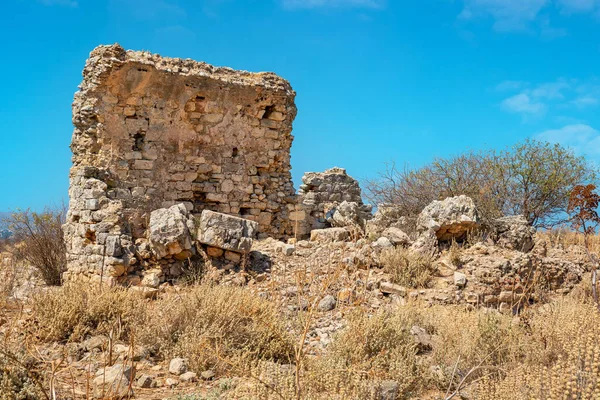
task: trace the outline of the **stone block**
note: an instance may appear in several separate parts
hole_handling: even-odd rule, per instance
[[[197,235],[198,241],[209,246],[217,247],[222,249],[240,253],[246,253],[250,251],[252,245],[253,239],[258,234],[258,223],[249,220],[207,210],[204,210],[201,215]]]
[[[311,231],[310,238],[311,241],[325,242],[329,242],[344,241],[349,239],[349,233],[346,229],[342,228],[328,228],[324,229],[316,229]]]

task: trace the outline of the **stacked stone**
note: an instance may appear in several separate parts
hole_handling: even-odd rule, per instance
[[[73,104],[73,165],[70,176],[70,207],[65,232],[68,249],[69,274],[99,275],[121,277],[141,266],[136,255],[146,251],[150,213],[156,209],[182,203],[189,212],[198,214],[206,209],[235,215],[258,222],[260,233],[280,238],[294,233],[288,216],[295,197],[290,171],[291,125],[296,115],[295,94],[288,82],[271,73],[257,74],[212,66],[190,60],[165,58],[145,52],[126,51],[118,45],[99,47],[92,51],[84,69],[84,78]]]
[[[290,218],[297,223],[298,235],[303,236],[315,229],[322,229],[330,227],[336,210],[342,203],[354,203],[361,218],[366,219],[371,216],[372,207],[363,203],[359,184],[355,179],[348,175],[345,169],[336,167],[322,172],[307,172],[302,179],[303,184],[300,186],[298,203]]]

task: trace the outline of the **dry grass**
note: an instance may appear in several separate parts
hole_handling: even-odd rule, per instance
[[[579,246],[584,247],[585,243],[585,236],[581,233],[564,228],[562,229],[557,229],[546,231],[539,231],[535,234],[537,238],[545,241],[550,247],[567,249],[571,246]],[[593,253],[600,254],[600,235],[590,235],[588,238],[589,250]]]
[[[224,394],[229,398],[290,399],[377,399],[380,382],[391,380],[398,384],[399,399],[420,398],[426,393],[435,393],[443,400],[456,390],[473,399],[592,399],[600,395],[600,314],[587,297],[569,296],[537,308],[529,308],[517,317],[483,309],[471,310],[464,306],[426,306],[416,302],[370,314],[359,307],[346,316],[348,325],[335,336],[326,353],[314,356],[297,351],[299,331],[294,336],[286,331],[287,322],[275,304],[257,297],[245,288],[199,285],[164,295],[156,300],[145,300],[133,291],[71,285],[42,291],[32,300],[27,329],[0,344],[0,392],[10,390],[23,393],[22,399],[40,389],[28,371],[42,368],[27,356],[29,341],[80,341],[92,335],[112,333],[114,338],[126,341],[131,337],[159,360],[167,361],[174,356],[187,358],[192,369],[199,373],[210,367],[221,376],[241,376],[243,383]],[[431,334],[432,345],[430,349],[417,348],[410,331],[415,324]],[[51,374],[39,372],[40,379]],[[8,359],[5,354],[18,360]]]
[[[187,358],[193,370],[200,372],[210,368],[221,374],[231,369],[243,368],[248,361],[263,360],[272,360],[288,364],[293,357],[293,342],[274,304],[260,298],[243,289],[232,287],[199,285],[183,295],[170,295],[148,306],[136,319],[136,335],[138,342],[148,347],[152,352],[167,357],[177,356]]]
[[[31,303],[31,317],[29,321],[31,330],[36,332],[36,336],[43,341],[80,341],[91,335],[107,335],[111,332],[118,332],[114,339],[121,339],[126,340],[139,313],[146,309],[145,300],[138,294],[119,288],[101,288],[97,285],[77,284],[72,283],[61,287],[50,287],[34,296]]]
[[[484,382],[478,389],[481,399],[570,399],[594,399],[600,397],[600,314],[593,304],[567,298],[542,308],[531,316],[529,335],[523,337],[524,345],[523,359],[518,362],[511,364],[504,379]]]
[[[403,248],[399,247],[384,251],[381,256],[380,260],[385,272],[390,274],[393,282],[405,286],[413,288],[423,288],[429,286],[437,268],[433,264],[433,259],[429,256],[414,252]]]
[[[70,284],[42,292],[33,300],[30,327],[41,341],[81,341],[92,335],[109,335],[115,339],[128,341],[133,335],[137,343],[145,347],[153,354],[165,359],[172,357],[183,357],[188,359],[191,367],[199,373],[211,367],[222,373],[235,366],[243,359],[270,359],[287,362],[291,359],[293,351],[292,343],[274,305],[242,289],[231,287],[199,285],[181,294],[169,294],[156,301],[145,300],[137,293],[118,288],[102,288]]]

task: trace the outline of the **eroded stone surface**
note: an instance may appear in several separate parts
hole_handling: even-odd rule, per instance
[[[201,214],[197,237],[199,242],[212,247],[240,253],[248,253],[252,246],[252,242],[258,231],[258,225],[256,222],[224,214],[205,210]]]

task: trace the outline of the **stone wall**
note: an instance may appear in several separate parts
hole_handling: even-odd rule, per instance
[[[73,164],[70,174],[70,201],[68,219],[64,229],[68,248],[68,274],[100,275],[118,277],[137,268],[136,252],[145,251],[136,247],[147,234],[150,211],[182,202],[192,214],[207,209],[240,216],[258,222],[260,233],[280,238],[293,235],[293,228],[288,215],[296,210],[296,199],[290,173],[290,155],[292,123],[296,115],[295,94],[288,82],[272,73],[252,73],[217,67],[189,60],[165,58],[145,52],[126,51],[118,45],[99,47],[92,51],[83,71],[83,81],[73,103],[73,122],[75,126],[72,139]]]
[[[359,182],[348,175],[346,169],[335,167],[322,172],[308,172],[303,175],[298,197],[297,204],[291,218],[295,224],[295,228],[299,237],[305,237],[313,230],[331,227],[332,218],[336,209],[344,202],[355,203],[361,214],[370,215],[372,206],[363,204]]]

